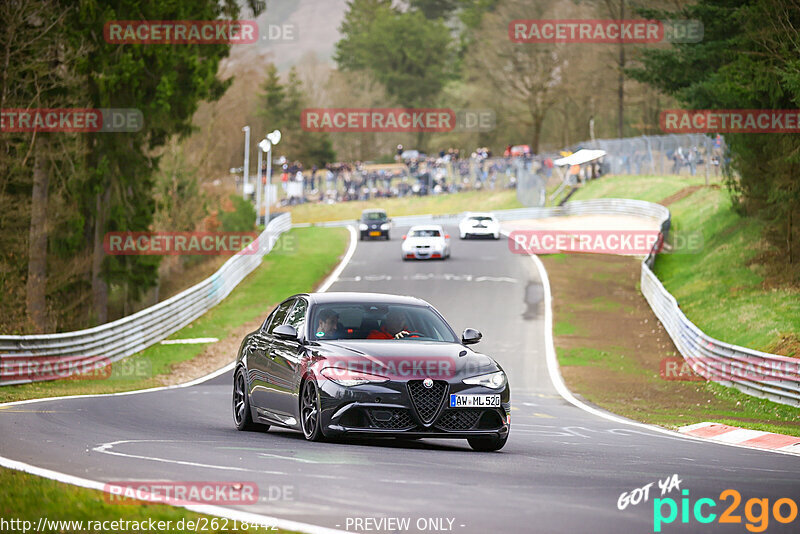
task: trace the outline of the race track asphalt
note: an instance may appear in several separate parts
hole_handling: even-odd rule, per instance
[[[800,504],[800,457],[707,443],[598,417],[563,400],[551,382],[545,358],[543,288],[532,260],[509,252],[506,241],[460,241],[453,226],[452,257],[446,261],[402,262],[400,256],[400,229],[394,229],[392,241],[359,242],[354,256],[330,291],[374,291],[419,296],[434,305],[458,332],[469,326],[483,331],[483,341],[475,348],[497,359],[509,374],[512,391],[512,430],[506,447],[498,453],[474,453],[465,441],[425,440],[410,442],[373,440],[344,443],[307,443],[299,433],[272,429],[268,432],[237,432],[232,424],[230,372],[195,386],[130,395],[65,399],[0,408],[0,456],[91,480],[253,481],[259,484],[260,502],[235,509],[353,532],[389,532],[366,518],[408,518],[408,532],[512,533],[535,532],[653,532],[653,500],[662,497],[657,482],[678,473],[681,487],[663,496],[674,498],[680,510],[680,490],[688,490],[690,507],[700,498],[713,498],[718,506],[701,510],[719,515],[732,501],[720,501],[722,490],[736,489],[743,498],[733,515],[741,516],[741,524],[699,523],[690,510],[688,523],[681,524],[681,514],[662,532],[746,532],[745,502],[751,498],[769,498],[770,513],[776,499],[789,498]],[[619,495],[651,483],[648,501],[617,510]],[[784,526],[770,516],[767,532],[799,532],[800,518]]]

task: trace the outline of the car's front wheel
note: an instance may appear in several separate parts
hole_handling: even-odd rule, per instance
[[[318,388],[314,380],[310,378],[304,382],[301,395],[301,408],[300,412],[301,418],[301,425],[305,438],[310,441],[322,441],[324,438],[321,428],[321,407]]]
[[[244,372],[241,366],[236,372],[234,378],[233,398],[232,402],[234,421],[236,428],[241,431],[254,429],[258,426],[253,422],[251,413]],[[264,429],[268,429],[269,425],[261,425]]]
[[[489,452],[500,450],[505,445],[509,435],[502,437],[476,437],[468,438],[468,442],[474,451]]]

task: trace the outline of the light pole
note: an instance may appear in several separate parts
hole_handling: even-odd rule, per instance
[[[267,180],[265,198],[266,209],[265,210],[265,223],[268,223],[270,215],[271,187],[272,166],[271,163],[271,149],[273,145],[277,145],[281,139],[281,132],[277,129],[266,135],[265,141],[267,142],[268,146],[266,150],[267,154]]]
[[[258,143],[258,177],[256,186],[257,190],[256,204],[257,220],[260,216],[261,210],[261,202],[263,185],[262,182],[262,153],[270,150],[271,146],[269,140],[264,139]],[[268,223],[268,215],[265,214],[265,228]]]
[[[246,187],[248,182],[249,176],[248,177],[249,169],[249,152],[250,130],[250,126],[246,126],[241,129],[245,132],[244,162],[243,169],[243,198],[246,198]]]

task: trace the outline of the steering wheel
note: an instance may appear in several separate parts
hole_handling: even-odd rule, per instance
[[[415,338],[426,337],[422,332],[414,331],[404,330],[400,332],[407,332],[407,335],[399,337],[398,338],[396,334],[394,339],[398,339]]]

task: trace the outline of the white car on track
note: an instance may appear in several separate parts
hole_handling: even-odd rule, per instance
[[[460,239],[466,239],[472,237],[491,237],[498,240],[500,236],[500,224],[497,218],[491,213],[468,212],[460,222],[459,227]]]
[[[418,225],[410,228],[407,234],[403,236],[402,249],[402,260],[415,259],[447,259],[450,255],[450,247],[449,236],[440,225]]]

